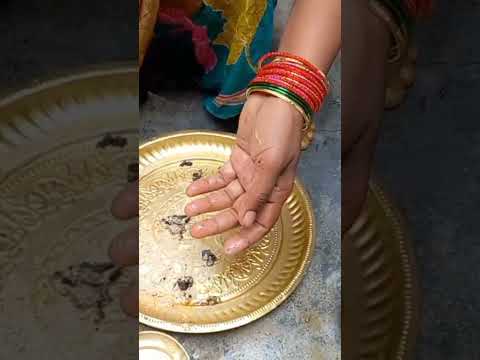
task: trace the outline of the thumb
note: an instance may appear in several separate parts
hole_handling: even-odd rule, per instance
[[[242,226],[247,227],[251,226],[255,221],[257,213],[268,202],[271,195],[276,184],[277,179],[280,172],[280,167],[266,166],[262,167],[256,166],[254,177],[247,190],[235,203],[233,206],[237,213],[239,222]]]

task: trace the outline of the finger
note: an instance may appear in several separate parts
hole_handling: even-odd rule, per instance
[[[123,267],[138,264],[139,252],[138,246],[139,242],[139,235],[138,226],[135,226],[128,229],[122,233],[118,235],[112,240],[109,250],[109,255],[115,265]]]
[[[234,207],[238,214],[239,221],[242,226],[247,227],[251,226],[255,220],[258,211],[266,204],[270,197],[275,186],[276,182],[281,170],[281,167],[271,162],[267,162],[261,157],[255,161],[255,174],[252,182],[243,195],[235,202]]]
[[[236,174],[229,160],[219,170],[218,174],[204,178],[198,180],[192,183],[187,189],[187,196],[194,196],[208,192],[218,190],[226,186],[236,178]]]
[[[111,211],[114,216],[119,219],[128,219],[138,215],[139,209],[139,184],[138,180],[134,182],[127,185],[114,199],[112,203]]]
[[[208,219],[196,224],[192,228],[191,233],[193,237],[198,238],[203,238],[205,237],[219,234],[231,229],[237,225],[238,225],[238,220],[235,212],[231,208],[218,214],[212,218]]]
[[[295,181],[297,165],[299,160],[294,160],[279,177],[270,197],[268,202],[280,203],[284,203],[290,195],[293,189]]]
[[[239,233],[227,240],[224,245],[226,254],[233,255],[245,250],[259,241],[272,229],[280,216],[283,203],[268,203],[259,213],[256,220],[252,226],[242,228]]]
[[[231,156],[231,163],[234,170],[237,175],[237,177],[244,188],[248,188],[252,181],[254,176],[255,170],[255,165],[252,159],[248,153],[244,150],[245,144],[240,144],[244,141],[237,137],[237,144],[234,149]]]
[[[186,206],[185,211],[186,215],[190,217],[196,216],[204,213],[222,210],[232,206],[234,202],[240,195],[244,193],[243,188],[238,180],[235,180],[229,184],[229,185],[218,191],[210,194],[205,197],[201,199],[196,200],[190,203]]]
[[[139,291],[138,284],[139,283],[135,282],[125,289],[120,298],[120,303],[121,307],[125,313],[133,317],[138,317],[139,307]]]
[[[269,203],[278,203],[283,204],[287,199],[291,193],[293,189],[296,175],[296,171],[298,163],[298,156],[289,164],[283,173],[279,176],[267,201]],[[244,227],[247,227],[254,222],[257,216],[257,212],[249,214],[247,211],[246,219],[244,219]],[[237,206],[241,206],[241,204],[235,204]]]

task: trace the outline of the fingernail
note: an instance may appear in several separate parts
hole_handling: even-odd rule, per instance
[[[229,245],[225,250],[226,254],[229,255],[234,255],[240,251],[241,250],[239,244],[240,243],[236,243]]]
[[[186,208],[186,212],[188,212],[192,215],[196,213],[198,211],[198,207],[197,204],[193,203],[189,203],[191,204],[188,204]]]
[[[225,250],[225,253],[228,255],[233,255],[235,250],[236,249],[232,246],[229,246],[231,247],[227,247]]]
[[[205,236],[205,227],[203,223],[198,223],[194,225],[193,225],[190,232],[193,237],[196,238],[200,238],[204,236]]]
[[[215,185],[216,181],[216,179],[212,177],[211,177],[207,179],[208,184],[211,185]]]
[[[194,227],[196,230],[203,230],[205,228],[205,224],[202,222],[195,224]]]
[[[245,227],[248,227],[252,225],[253,225],[254,222],[256,217],[256,212],[254,211],[248,211],[245,215],[243,219],[243,224],[241,224]]]

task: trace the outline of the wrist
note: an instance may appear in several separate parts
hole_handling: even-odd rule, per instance
[[[251,82],[246,93],[247,97],[256,92],[272,95],[280,99],[288,104],[290,109],[290,115],[296,110],[298,115],[291,115],[290,118],[297,118],[299,113],[303,119],[301,131],[302,135],[302,142],[301,146],[302,150],[306,149],[312,141],[312,136],[315,126],[313,122],[313,115],[319,111],[328,93],[330,86],[327,77],[323,71],[310,61],[298,55],[287,52],[276,51],[265,54],[258,62],[258,71],[257,75]]]
[[[257,92],[259,93],[252,93],[248,98],[257,99],[263,102],[269,106],[278,110],[283,114],[284,114],[282,124],[286,125],[290,129],[296,133],[301,133],[305,123],[304,117],[302,113],[290,102],[288,102],[274,95],[263,93]]]

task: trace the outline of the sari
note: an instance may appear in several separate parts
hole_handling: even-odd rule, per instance
[[[163,0],[139,0],[140,10],[139,41],[139,58],[141,67],[151,43],[160,39],[174,42],[186,38],[182,35],[189,34],[197,64],[204,70],[199,83],[205,94],[204,106],[208,112],[218,118],[224,119],[236,116],[240,113],[246,99],[245,94],[247,86],[257,73],[256,63],[264,54],[272,50],[274,23],[274,13],[277,0]]]

